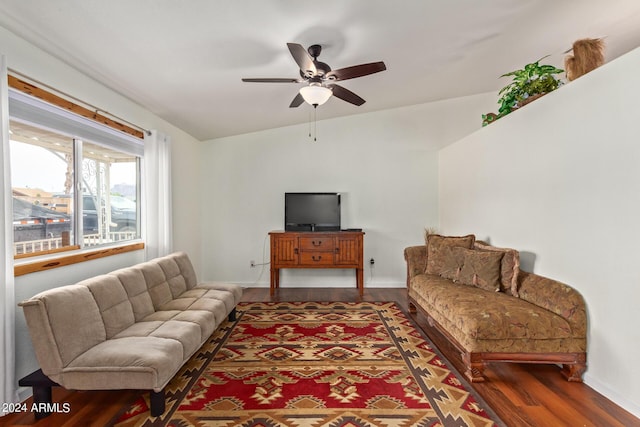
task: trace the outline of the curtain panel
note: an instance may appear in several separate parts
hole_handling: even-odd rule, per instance
[[[9,142],[8,86],[6,60],[4,55],[0,55],[0,140],[2,147],[0,158],[1,169],[0,176],[0,186],[3,190],[0,212],[0,270],[3,274],[0,278],[0,392],[0,402],[7,403],[13,403],[18,402],[17,389],[15,379],[15,316],[16,308],[14,284],[13,245],[13,215]]]
[[[149,134],[145,135],[143,169],[143,209],[145,229],[143,233],[146,251],[146,258],[151,259],[172,253],[172,218],[171,185],[171,138],[156,130],[152,130]]]

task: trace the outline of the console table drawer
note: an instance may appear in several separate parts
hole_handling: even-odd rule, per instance
[[[303,251],[308,251],[312,250],[319,251],[334,251],[334,239],[331,237],[317,236],[319,237],[300,237],[299,241],[300,243],[300,249]]]
[[[334,261],[333,252],[324,252],[317,251],[313,252],[300,252],[300,265],[312,266],[316,265],[320,266],[333,265]]]

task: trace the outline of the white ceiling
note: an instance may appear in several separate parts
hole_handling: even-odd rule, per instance
[[[215,138],[307,122],[312,108],[305,104],[295,109],[287,108],[301,85],[297,84],[241,83],[241,77],[299,77],[298,69],[287,48],[286,42],[324,45],[320,59],[335,69],[383,59],[388,71],[340,83],[368,101],[360,108],[334,98],[318,108],[318,120],[487,92],[497,90],[509,81],[498,76],[550,54],[544,62],[562,66],[563,55],[576,39],[606,37],[607,61],[640,46],[640,0],[326,0],[320,1],[288,0],[0,0],[0,25],[129,98],[202,141]]]

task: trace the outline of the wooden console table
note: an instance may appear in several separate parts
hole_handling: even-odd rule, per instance
[[[363,296],[363,237],[365,233],[360,231],[310,232],[273,231],[269,233],[270,237],[271,268],[270,289],[271,296],[279,286],[280,268],[313,268],[356,269],[356,284],[360,295]]]

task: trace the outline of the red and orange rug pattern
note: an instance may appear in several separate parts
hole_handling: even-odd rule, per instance
[[[120,416],[117,426],[134,426],[305,427],[503,426],[502,422],[398,306],[391,302],[342,302],[312,303],[271,302],[267,303],[240,303],[236,321],[223,324],[166,387],[166,411],[161,417],[150,417],[145,394]]]

